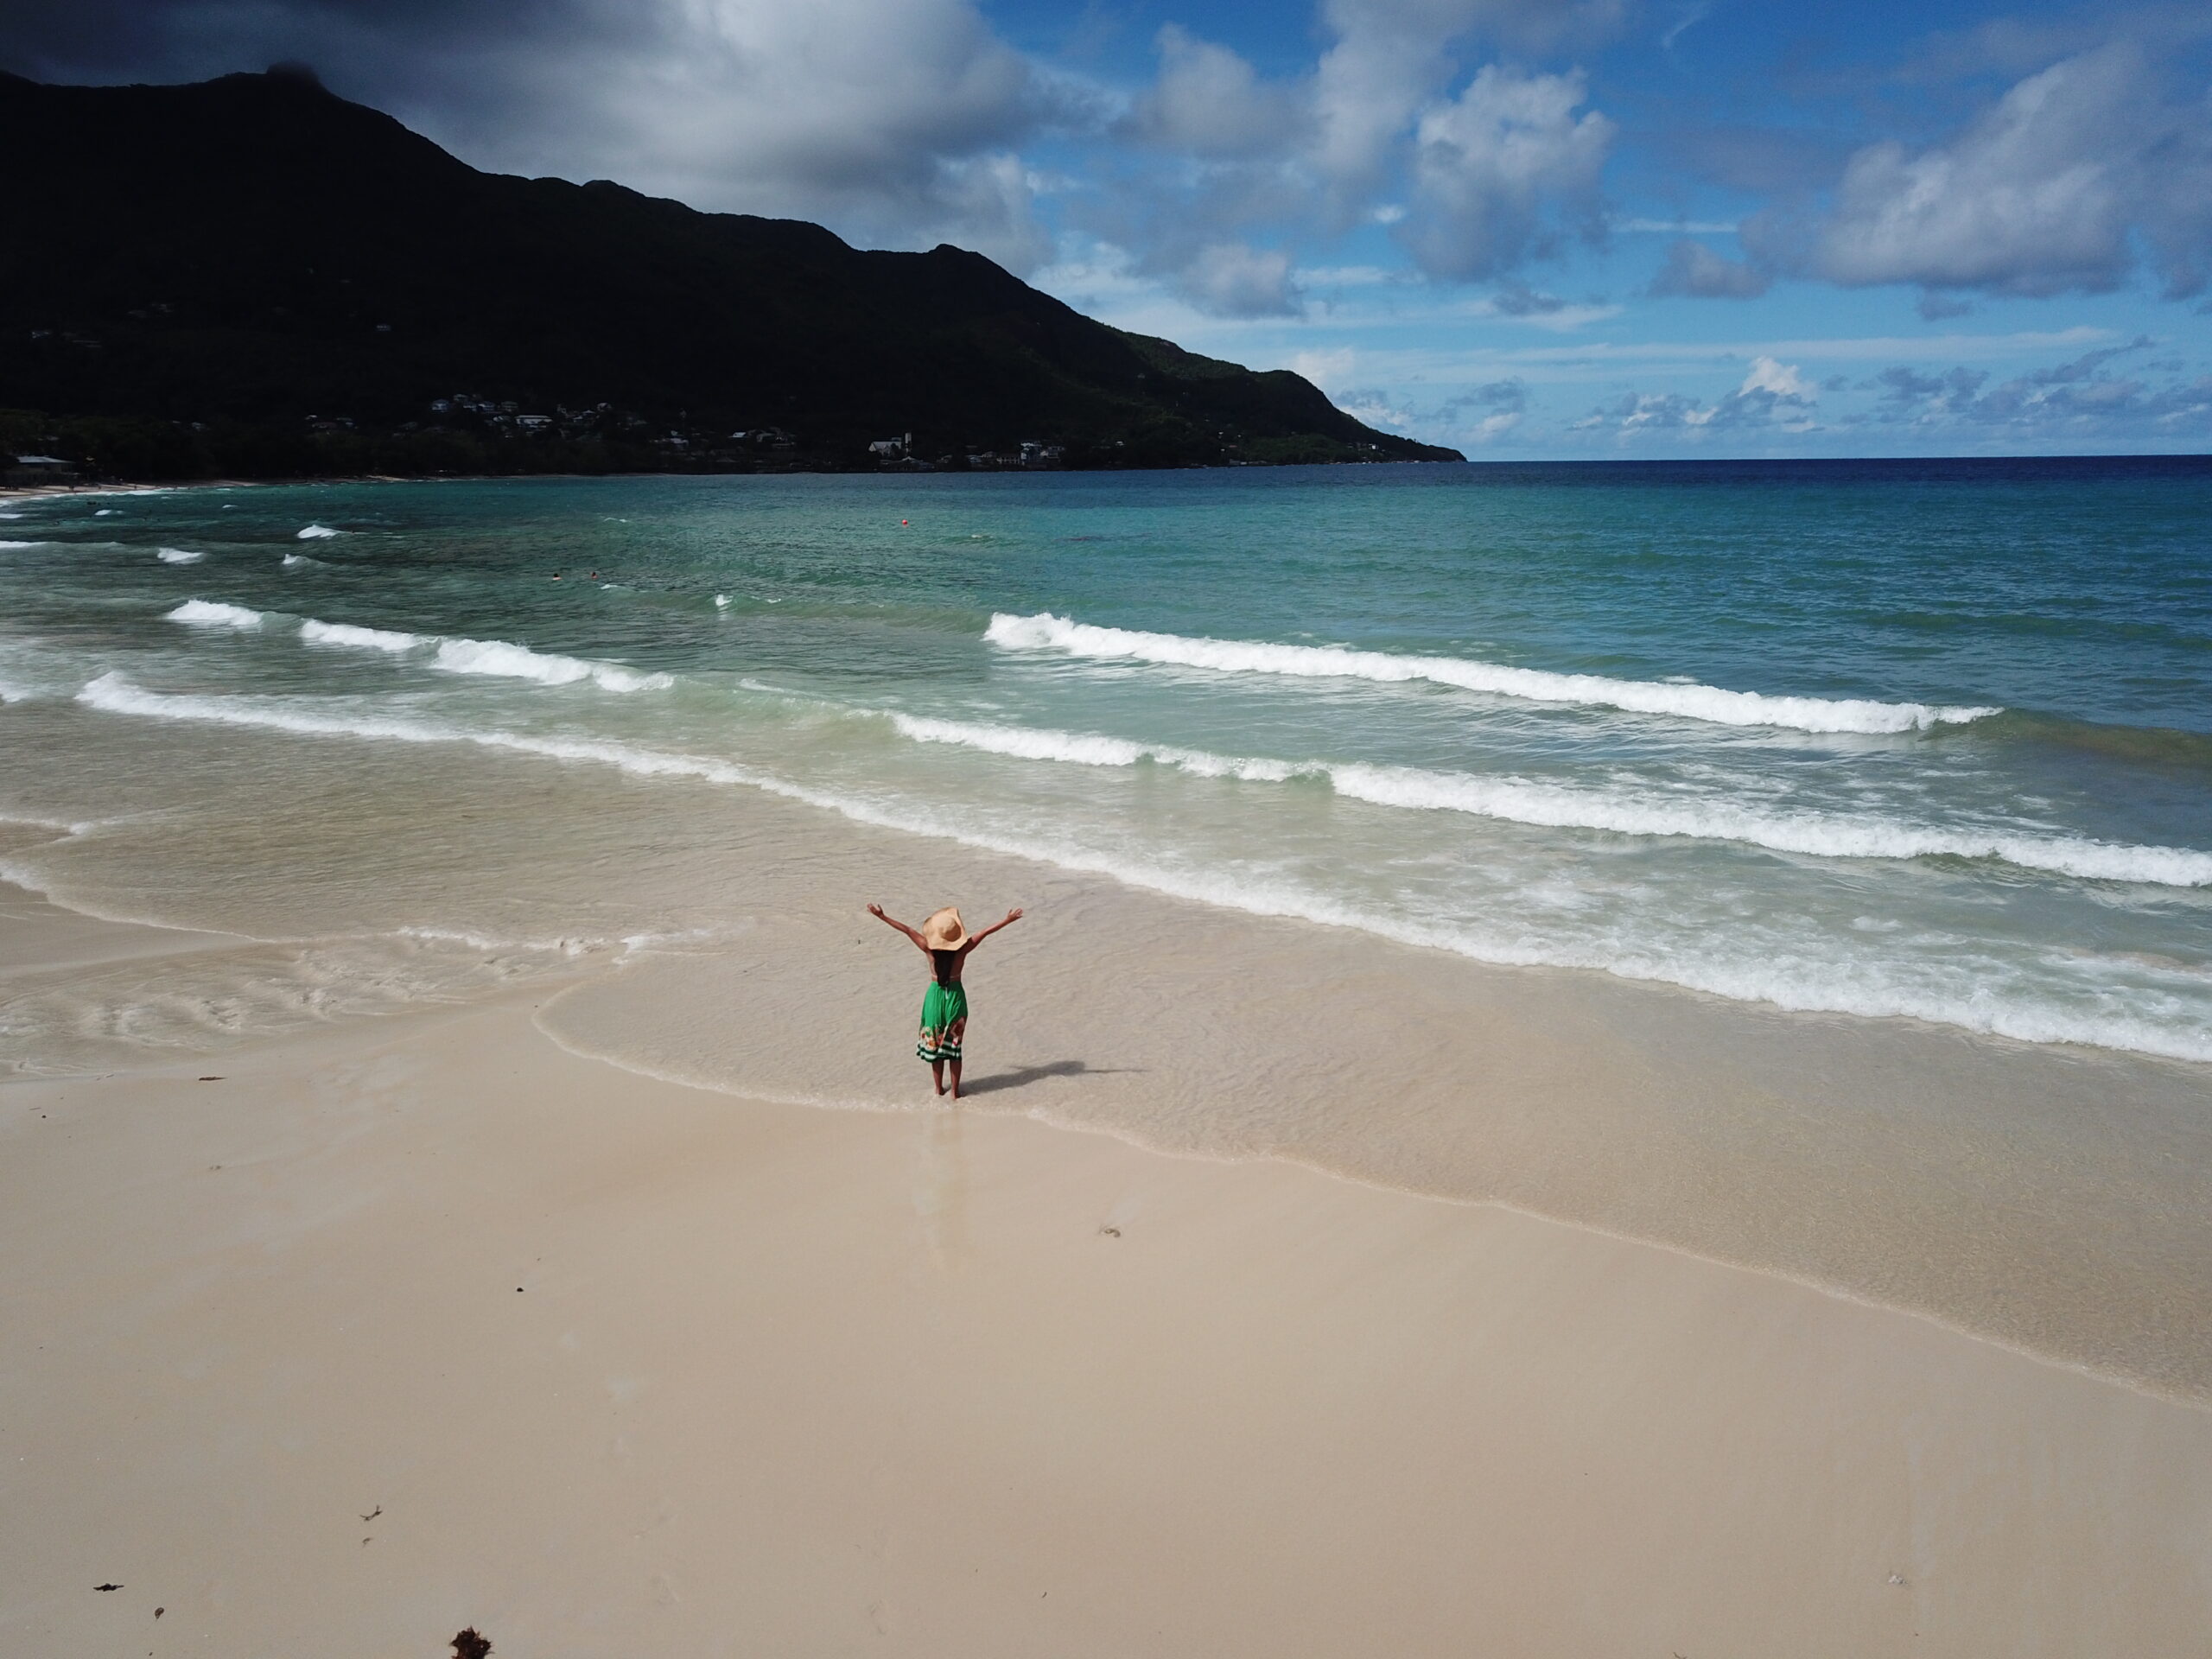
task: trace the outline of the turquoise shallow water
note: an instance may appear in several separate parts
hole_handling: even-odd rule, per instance
[[[849,816],[1046,858],[1220,905],[1313,918],[1501,961],[1581,965],[1800,1008],[1921,1018],[2011,1035],[2212,1059],[2212,474],[2198,462],[1387,467],[1122,475],[492,481],[194,491],[18,501],[0,529],[0,759],[53,738],[40,714],[64,702],[89,719],[74,776],[0,788],[0,815],[72,823],[111,791],[102,768],[145,767],[141,734],[167,721],[205,738],[305,732],[334,769],[365,745],[416,744],[430,766],[487,746],[537,756],[580,785],[564,801],[672,774],[799,796]]]

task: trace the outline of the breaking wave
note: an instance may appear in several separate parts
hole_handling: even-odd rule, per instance
[[[305,541],[333,538],[340,536],[343,532],[333,528],[318,524],[311,524],[296,532],[296,539]]]
[[[185,601],[165,613],[168,620],[191,626],[251,629],[259,629],[266,620],[264,613],[238,605],[194,599]]]
[[[669,673],[643,673],[618,664],[538,652],[512,642],[425,635],[308,619],[299,623],[298,638],[310,645],[373,650],[391,654],[432,648],[429,666],[446,672],[522,679],[553,686],[588,681],[607,690],[621,693],[665,689],[674,683]],[[194,626],[258,630],[269,619],[264,613],[224,602],[191,600],[167,613],[168,620]]]
[[[431,642],[423,636],[408,632],[378,629],[307,619],[299,626],[300,637],[308,643],[371,649],[396,653],[409,651]]]
[[[156,549],[157,557],[163,563],[180,565],[188,565],[200,563],[206,556],[204,552],[164,546]]]
[[[431,665],[444,671],[527,679],[554,686],[588,679],[608,691],[625,692],[664,689],[674,683],[667,673],[641,673],[619,665],[535,651],[505,641],[448,639],[440,643]]]
[[[525,679],[549,685],[563,685],[588,680],[608,691],[623,692],[664,689],[673,683],[672,677],[664,673],[641,673],[621,665],[539,652],[512,642],[416,634],[308,619],[300,625],[301,639],[313,644],[370,649],[396,654],[423,648],[435,648],[429,666],[448,672]]]
[[[1380,683],[1427,682],[1540,702],[1598,707],[1737,726],[1771,726],[1818,733],[1893,734],[1975,720],[2000,712],[1995,707],[1949,707],[1866,700],[1769,696],[1697,684],[1624,680],[1513,667],[1462,658],[1402,655],[1360,650],[1195,638],[1096,626],[1043,612],[1028,617],[995,613],[984,638],[1004,649],[1054,649],[1084,658],[1129,659],[1218,671],[1313,677],[1350,677]]]
[[[921,718],[894,712],[887,716],[900,734],[916,741],[955,745],[1016,758],[1095,766],[1129,766],[1147,761],[1202,776],[1275,783],[1302,776],[1325,779],[1337,793],[1374,804],[1408,810],[1448,810],[1530,825],[1651,836],[1729,841],[1783,852],[1826,858],[1903,860],[1934,856],[1996,860],[2021,868],[2082,878],[2180,887],[2212,886],[2212,852],[2038,835],[2000,829],[1955,829],[1875,817],[1764,810],[1724,800],[1673,798],[1656,791],[1578,788],[1511,777],[1489,778],[1405,767],[1221,755],[1101,735]]]

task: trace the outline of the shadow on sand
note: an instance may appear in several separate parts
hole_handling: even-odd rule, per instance
[[[1065,1059],[1041,1065],[1027,1066],[978,1078],[963,1078],[962,1085],[963,1098],[1022,1087],[1048,1077],[1109,1074],[1113,1072],[1141,1070],[1138,1068],[1096,1068],[1079,1059]]]

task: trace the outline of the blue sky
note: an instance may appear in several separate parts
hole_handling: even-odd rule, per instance
[[[1324,0],[1312,6],[1131,0],[556,0],[521,9],[504,0],[75,0],[12,19],[0,62],[54,79],[180,79],[302,57],[338,92],[385,107],[482,167],[620,181],[707,207],[811,217],[869,246],[976,246],[1089,314],[1256,366],[1295,367],[1365,420],[1488,457],[2212,451],[2212,8],[1931,3],[1795,9],[1699,0]]]

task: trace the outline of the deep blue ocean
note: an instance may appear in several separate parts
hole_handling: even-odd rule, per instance
[[[612,788],[671,774],[798,798],[847,816],[1051,860],[1204,901],[1378,932],[1496,962],[1577,965],[1796,1008],[1928,1020],[2012,1036],[2212,1060],[2212,461],[2121,461],[1382,467],[1145,474],[664,478],[327,485],[48,497],[0,506],[0,817],[76,823],[48,765],[35,802],[10,795],[9,755],[53,741],[52,705],[79,711],[88,828],[105,766],[144,766],[143,744],[104,751],[98,734],[174,728],[242,744],[270,729],[308,734],[333,769],[369,746],[415,743],[430,766],[495,747]]]

